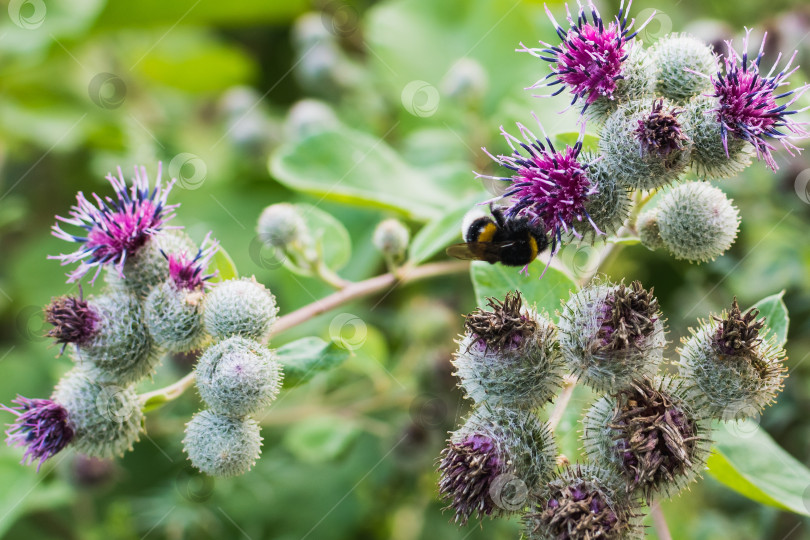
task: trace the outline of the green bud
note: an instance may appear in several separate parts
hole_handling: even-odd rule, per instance
[[[660,236],[665,247],[676,259],[685,259],[691,262],[702,262],[713,260],[730,248],[736,238],[739,225],[739,215],[737,209],[721,190],[705,182],[688,182],[672,188],[662,195],[657,208],[657,219]]]
[[[641,242],[644,246],[651,250],[655,250],[663,247],[664,243],[660,236],[657,214],[657,210],[655,209],[642,213],[638,218],[636,224],[636,230],[638,231]]]
[[[721,131],[721,126],[717,119],[716,109],[719,105],[716,98],[698,96],[690,101],[685,107],[684,115],[687,126],[687,134],[693,142],[690,167],[693,172],[700,177],[706,179],[730,178],[736,176],[751,164],[754,154],[754,150],[751,144],[744,140],[731,135],[727,135],[727,148],[724,144]]]
[[[225,477],[241,475],[249,471],[260,456],[262,439],[259,424],[251,418],[236,418],[218,414],[209,410],[203,410],[194,415],[186,426],[185,438],[183,439],[184,449],[193,466],[205,474]]]
[[[200,348],[205,342],[208,337],[203,325],[202,314],[203,290],[195,290],[191,291],[177,287],[171,280],[154,287],[144,303],[146,323],[150,333],[157,344],[171,352],[178,353],[191,351]]]
[[[278,203],[265,208],[259,218],[257,228],[258,236],[265,244],[282,249],[308,238],[309,234],[306,224],[293,204],[285,203]]]
[[[700,73],[706,75],[715,75],[719,70],[718,60],[711,47],[698,39],[688,35],[675,33],[660,39],[651,49],[652,63],[655,67],[656,93],[679,103],[685,103],[694,96],[712,91],[712,84],[710,80],[695,73]]]
[[[240,337],[231,337],[208,348],[199,359],[196,368],[196,380],[197,388],[204,402],[214,411],[223,414],[240,417],[262,410],[271,404],[278,394],[282,380],[282,371],[274,352],[257,342]]]
[[[233,336],[240,336],[262,342],[268,338],[271,326],[276,319],[278,309],[274,297],[269,290],[252,278],[243,278],[225,281],[216,285],[206,294],[204,302],[204,317],[205,327],[211,335],[218,339],[223,339]]]
[[[407,228],[399,221],[395,219],[387,219],[378,224],[373,234],[372,241],[376,249],[386,256],[398,261],[403,258],[407,250],[410,238],[410,234]]]

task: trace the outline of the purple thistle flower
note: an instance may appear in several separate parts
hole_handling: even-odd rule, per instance
[[[6,441],[9,446],[27,447],[22,460],[22,464],[31,464],[38,460],[37,471],[41,468],[42,463],[59,452],[71,442],[75,434],[68,421],[68,412],[64,407],[48,399],[29,399],[18,395],[13,402],[18,406],[10,407],[0,404],[1,408],[16,415],[17,419],[6,432],[7,437]]]
[[[93,307],[80,295],[79,297],[65,296],[53,299],[45,309],[45,320],[54,326],[46,335],[55,339],[57,343],[63,345],[62,350],[70,343],[81,345],[91,339],[95,334],[99,321],[99,315]]]
[[[220,244],[215,240],[210,240],[210,231],[203,241],[202,246],[194,257],[189,259],[186,253],[174,254],[168,254],[161,252],[168,261],[169,265],[169,275],[172,280],[179,289],[194,290],[205,286],[207,281],[215,276],[216,272],[209,274],[202,274],[209,267],[211,260],[218,250]]]
[[[449,507],[455,511],[455,520],[464,526],[475,513],[479,518],[492,514],[496,506],[490,495],[491,484],[501,472],[501,460],[498,456],[496,442],[485,434],[471,434],[459,442],[451,441],[442,453],[442,457],[439,467],[441,478],[439,485],[440,495],[449,501]]]
[[[577,160],[582,150],[582,139],[584,135],[584,124],[578,140],[573,147],[566,145],[565,149],[557,151],[544,131],[545,145],[520,122],[518,127],[524,138],[524,142],[511,135],[501,125],[501,132],[512,150],[513,154],[494,156],[483,148],[489,157],[514,173],[511,177],[501,177],[487,176],[477,173],[477,177],[511,182],[505,193],[498,199],[511,197],[511,203],[505,212],[508,217],[525,217],[532,225],[541,226],[552,236],[552,254],[556,253],[562,240],[562,232],[569,232],[578,238],[582,236],[575,228],[575,223],[587,220],[598,234],[603,234],[584,208],[589,196],[597,192],[596,184],[591,182],[587,173],[588,168],[597,161],[582,163]],[[529,156],[522,155],[515,144],[524,150]]]
[[[71,207],[68,218],[56,216],[57,220],[86,230],[84,235],[75,235],[64,231],[58,223],[52,226],[53,235],[67,241],[82,244],[74,253],[55,255],[48,258],[61,260],[63,265],[79,263],[78,269],[69,274],[68,282],[76,282],[95,266],[96,272],[90,283],[94,283],[103,265],[112,264],[123,277],[123,267],[127,258],[135,255],[151,237],[163,229],[166,222],[174,217],[174,210],[180,205],[167,205],[167,198],[175,180],[164,187],[161,182],[162,167],[159,163],[155,187],[150,191],[145,167],[136,168],[132,186],[128,191],[120,167],[117,178],[111,174],[106,177],[112,185],[115,192],[115,198],[107,197],[102,198],[94,193],[95,205],[80,191],[77,195],[77,203]]]
[[[521,42],[519,52],[527,52],[536,57],[554,64],[551,73],[529,88],[562,85],[550,96],[556,96],[568,88],[573,95],[572,106],[579,99],[585,99],[584,113],[588,106],[603,96],[611,100],[618,80],[623,79],[623,64],[628,57],[628,44],[645,25],[651,20],[655,13],[635,32],[629,33],[636,19],[627,20],[627,14],[632,4],[630,0],[625,11],[623,0],[615,20],[606,25],[593,3],[589,0],[587,5],[590,9],[592,22],[588,22],[584,6],[578,1],[579,11],[575,22],[566,3],[567,20],[570,26],[568,30],[563,29],[546,6],[546,11],[563,43],[556,47],[540,40],[541,48],[529,48]],[[554,78],[553,82],[545,82],[550,78]]]
[[[747,49],[750,30],[746,28],[746,35],[743,41],[743,55],[739,55],[733,47],[731,41],[727,41],[728,53],[724,58],[725,74],[719,72],[714,76],[702,75],[711,80],[715,91],[711,96],[719,99],[719,106],[715,111],[721,127],[721,137],[728,157],[728,134],[752,143],[756,150],[758,159],[763,160],[774,171],[779,169],[771,153],[775,148],[767,139],[777,139],[791,156],[802,151],[791,143],[790,138],[803,138],[809,135],[799,122],[792,120],[790,116],[808,109],[788,110],[810,87],[808,83],[798,88],[777,94],[777,88],[790,84],[786,81],[800,66],[791,67],[798,51],[794,52],[783,69],[772,76],[782,56],[780,52],[769,72],[763,76],[759,72],[767,33],[763,37],[757,56],[749,61]],[[776,101],[790,96],[790,100],[780,105]]]

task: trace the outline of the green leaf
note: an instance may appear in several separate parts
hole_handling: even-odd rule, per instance
[[[439,182],[434,182],[429,175],[410,166],[381,139],[345,128],[337,131],[320,132],[296,142],[281,146],[270,158],[269,167],[272,176],[290,189],[310,193],[329,200],[397,211],[408,217],[419,220],[428,220],[441,214],[446,201]]]
[[[248,25],[289,20],[309,8],[306,0],[288,0],[281,2],[269,2],[265,0],[243,0],[233,3],[226,3],[215,0],[177,0],[170,2],[159,0],[141,0],[135,4],[116,2],[108,2],[98,21],[98,26],[106,28],[142,26],[156,26],[172,28],[176,25],[197,25],[214,24],[218,26]]]
[[[326,266],[334,270],[340,269],[351,259],[351,241],[350,236],[343,224],[330,214],[310,204],[299,203],[294,205],[313,236]],[[299,269],[293,265],[288,264],[288,260],[285,260],[285,267],[300,274]]]
[[[507,292],[518,290],[522,293],[528,305],[536,305],[538,310],[545,310],[552,315],[559,309],[562,299],[567,299],[571,291],[577,290],[577,285],[572,279],[562,272],[554,268],[549,268],[543,278],[539,278],[545,268],[546,262],[539,260],[535,260],[529,266],[529,276],[519,274],[519,268],[505,266],[498,264],[492,265],[486,262],[476,261],[471,265],[471,276],[478,305],[485,306],[487,297],[504,298]]]
[[[789,323],[789,317],[786,305],[783,300],[785,292],[784,290],[779,293],[767,297],[756,303],[753,307],[759,309],[760,312],[759,317],[766,317],[766,331],[762,337],[768,337],[772,334],[776,336],[777,345],[783,346],[786,342]]]
[[[461,226],[464,215],[473,208],[476,202],[480,202],[481,196],[477,195],[470,198],[440,217],[433,220],[423,227],[414,237],[409,248],[409,259],[411,264],[418,264],[428,259],[456,240],[461,242]]]
[[[303,420],[292,425],[285,435],[283,441],[284,446],[299,460],[310,463],[324,463],[335,459],[343,453],[355,439],[360,432],[359,427],[345,418],[317,416]]]
[[[284,345],[276,351],[284,370],[284,379],[283,384],[284,388],[291,388],[305,383],[318,373],[330,370],[338,366],[350,356],[350,351],[333,342],[327,342],[317,337],[307,337]]]
[[[148,413],[152,411],[156,410],[160,408],[169,401],[168,397],[164,394],[156,394],[151,396],[142,404],[141,408],[143,413]]]
[[[708,472],[720,482],[748,498],[766,505],[772,506],[804,515],[810,516],[810,502],[807,497],[810,486],[810,470],[780,447],[769,435],[752,420],[744,420],[737,422],[721,423],[716,421],[714,434],[715,444],[713,452],[708,461]]]
[[[630,236],[632,237],[608,238],[607,241],[609,243],[624,245],[634,245],[642,243],[639,237]]]
[[[211,279],[211,283],[216,283],[238,278],[238,273],[235,264],[233,260],[224,248],[220,245],[211,262],[206,273],[211,273],[216,272],[215,277]]]

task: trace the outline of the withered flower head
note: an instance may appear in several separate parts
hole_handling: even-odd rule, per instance
[[[514,348],[536,331],[537,327],[537,322],[521,313],[523,299],[519,290],[507,294],[503,301],[493,298],[488,298],[487,302],[491,310],[477,309],[467,316],[465,324],[466,330],[479,338],[478,345],[482,344],[487,351],[491,350],[502,351]]]
[[[491,515],[496,507],[490,493],[493,482],[501,472],[502,458],[498,455],[496,442],[482,434],[471,434],[459,442],[450,441],[448,445],[442,452],[439,468],[441,475],[439,491],[443,499],[450,502],[445,509],[452,509],[455,513],[455,521],[463,526],[474,515],[478,518]]]
[[[765,318],[757,319],[760,310],[753,308],[743,313],[739,307],[735,296],[731,308],[724,317],[711,316],[713,320],[717,321],[719,325],[715,335],[715,345],[722,354],[733,355],[741,355],[752,352],[761,341],[759,333],[765,325]]]
[[[654,287],[647,291],[639,281],[634,281],[629,288],[623,282],[615,287],[605,300],[601,322],[597,336],[600,340],[599,347],[605,350],[618,351],[639,347],[644,338],[650,335],[655,329],[655,324],[658,319],[658,301],[654,294]]]

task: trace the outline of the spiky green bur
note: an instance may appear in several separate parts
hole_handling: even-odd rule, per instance
[[[657,219],[660,236],[666,249],[677,259],[683,259],[693,262],[704,262],[713,260],[730,248],[736,238],[740,220],[738,210],[721,190],[706,182],[688,182],[672,188],[661,196],[657,209]]]
[[[166,256],[170,254],[193,256],[198,250],[197,246],[183,230],[177,229],[167,229],[149,238],[146,243],[134,256],[127,259],[123,268],[123,277],[118,274],[117,270],[111,269],[105,273],[105,280],[112,288],[129,290],[141,298],[145,298],[153,288],[169,278],[169,264]]]
[[[79,368],[75,368],[66,374],[55,388],[52,399],[68,411],[68,421],[74,432],[74,438],[71,444],[80,453],[97,458],[112,458],[132,449],[133,444],[138,441],[143,422],[143,415],[138,396],[132,386],[125,387],[100,383],[95,380],[95,374]]]
[[[603,122],[620,105],[624,103],[650,97],[654,94],[655,84],[655,68],[651,60],[649,51],[645,51],[642,45],[638,42],[632,42],[627,58],[622,64],[622,78],[616,82],[616,87],[611,97],[602,96],[589,106],[586,113],[592,120]]]
[[[684,103],[694,96],[710,92],[713,88],[709,78],[698,75],[692,71],[707,75],[715,75],[719,70],[719,64],[711,46],[692,36],[676,33],[662,38],[651,48],[650,52],[652,63],[655,67],[655,89],[658,94],[679,103]]]
[[[787,369],[784,364],[785,350],[775,343],[775,336],[765,340],[759,336],[765,327],[765,318],[757,319],[758,310],[741,311],[735,299],[730,310],[708,321],[702,321],[698,329],[691,329],[691,337],[684,339],[680,353],[679,372],[687,383],[693,400],[701,404],[710,416],[722,420],[736,420],[744,418],[758,417],[764,407],[775,402],[777,394],[782,390]]]
[[[560,389],[564,366],[559,350],[556,327],[548,317],[524,306],[519,292],[509,293],[502,302],[492,298],[488,299],[489,310],[478,309],[466,316],[466,332],[459,342],[459,348],[452,361],[461,387],[467,396],[478,404],[486,402],[493,406],[533,410],[551,400]]]
[[[733,136],[727,136],[727,149],[723,143],[721,129],[716,110],[719,106],[717,98],[699,96],[694,98],[685,105],[684,115],[687,125],[687,134],[693,142],[691,155],[690,170],[703,179],[714,179],[735,177],[751,164],[755,153],[751,144],[744,140]]]
[[[463,525],[471,518],[493,517],[521,512],[529,505],[529,496],[551,477],[554,471],[557,448],[548,426],[540,422],[532,412],[506,409],[492,409],[483,404],[470,416],[462,427],[451,434],[447,447],[442,451],[439,467],[440,476],[439,489],[441,495],[455,515],[455,521]]]
[[[98,318],[96,330],[91,339],[71,348],[71,354],[77,365],[86,368],[93,368],[98,381],[125,385],[139,381],[153,372],[160,359],[160,351],[156,348],[145,323],[143,309],[140,302],[134,295],[122,290],[110,290],[104,295],[92,298],[89,301]]]
[[[240,336],[264,342],[269,336],[271,325],[275,321],[278,310],[274,295],[254,278],[242,278],[226,281],[218,284],[206,295],[204,303],[204,317],[205,327],[211,335],[218,339],[223,339],[233,336]]]
[[[644,246],[651,250],[655,250],[664,247],[664,243],[660,236],[657,213],[655,209],[643,213],[638,217],[635,228],[638,232],[641,242]]]
[[[196,380],[197,388],[203,401],[214,411],[223,414],[240,417],[259,411],[269,406],[276,397],[280,389],[282,380],[282,370],[273,351],[255,341],[239,337],[232,337],[209,347],[199,359],[196,368]]]
[[[588,170],[588,177],[597,188],[597,192],[589,196],[584,208],[593,222],[603,234],[598,234],[593,227],[585,227],[581,239],[575,239],[572,234],[570,240],[582,244],[588,244],[592,245],[600,241],[604,242],[608,238],[616,234],[628,217],[632,203],[630,197],[630,192],[624,184],[619,183],[614,175],[610,174],[603,159],[597,161],[597,156],[591,153],[586,153],[583,158],[584,162],[592,163]]]
[[[678,178],[686,169],[690,161],[691,142],[686,134],[688,130],[687,122],[680,109],[665,100],[646,99],[622,104],[607,119],[600,134],[599,148],[605,170],[619,184],[632,189],[651,190],[670,183]]]
[[[705,466],[711,447],[711,428],[701,407],[689,399],[687,390],[681,380],[668,377],[638,380],[613,394],[601,398],[590,408],[583,419],[583,440],[585,451],[592,462],[600,466],[614,468],[623,477],[627,491],[643,497],[649,504],[653,498],[670,498],[698,477]]]
[[[184,449],[193,466],[205,474],[224,477],[237,476],[248,472],[260,456],[262,443],[259,424],[251,418],[236,418],[216,413],[210,410],[203,410],[194,415],[187,425],[183,441]]]
[[[205,330],[202,318],[202,303],[204,294],[202,290],[189,290],[177,287],[173,281],[169,280],[153,288],[144,303],[145,321],[151,335],[157,345],[171,352],[177,353],[188,352],[199,348],[204,345],[209,336]]]
[[[293,204],[285,203],[278,203],[265,208],[259,218],[257,226],[257,232],[261,240],[268,245],[281,248],[300,242],[309,236],[306,224]]]
[[[592,465],[566,466],[537,494],[529,511],[523,518],[525,537],[529,540],[584,539],[624,540],[640,540],[644,538],[644,528],[640,521],[642,515],[640,501],[626,492],[622,481],[613,470]]]
[[[596,282],[572,295],[562,309],[558,331],[560,347],[564,360],[571,372],[583,382],[598,391],[614,391],[627,385],[635,378],[655,375],[662,360],[666,341],[663,317],[652,289],[648,291],[636,280],[630,286]]]

